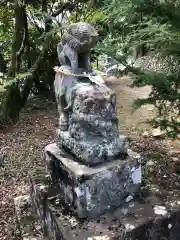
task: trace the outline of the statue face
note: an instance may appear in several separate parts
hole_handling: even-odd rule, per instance
[[[66,33],[63,34],[61,41],[61,43],[59,43],[58,52],[60,63],[63,64],[70,66],[73,72],[80,72],[77,70],[84,69],[86,72],[91,71],[90,62],[90,54],[91,48],[95,46],[96,42],[97,42],[98,34],[94,27],[89,24],[84,22],[80,22],[80,23],[71,24],[68,29]]]
[[[71,67],[72,71],[76,72],[79,69],[83,69],[88,71],[88,70],[90,67],[90,53],[89,51],[82,53],[78,53],[73,49],[69,48],[69,46],[65,46],[64,51],[62,55],[62,63],[60,62],[62,64],[64,64]]]

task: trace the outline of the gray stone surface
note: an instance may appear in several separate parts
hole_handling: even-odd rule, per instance
[[[127,154],[128,139],[124,136],[119,136],[118,122],[116,112],[116,98],[115,93],[106,86],[101,76],[94,74],[90,68],[90,51],[96,42],[98,35],[95,29],[87,23],[75,23],[77,24],[70,25],[66,33],[63,34],[62,40],[57,49],[61,67],[59,68],[55,68],[56,73],[54,85],[59,114],[59,128],[57,132],[57,142],[59,147],[65,147],[69,151],[76,156],[76,158],[88,165],[95,165],[103,162],[110,161],[117,157],[120,153]]]
[[[172,56],[167,56],[163,58],[162,57],[161,55],[156,53],[151,52],[147,55],[142,57],[137,58],[134,64],[134,67],[139,67],[143,69],[144,70],[148,70],[157,72],[165,74],[171,74],[175,72],[179,72],[179,64],[177,60]]]
[[[42,238],[42,234],[40,230],[41,230],[41,224],[38,220],[37,214],[36,216],[33,211],[33,207],[30,195],[22,195],[14,198],[14,202],[16,221],[16,238],[24,240],[44,240],[44,238]],[[36,209],[36,208],[34,209],[35,211]]]
[[[61,83],[60,77],[55,80],[57,102],[64,90],[64,95],[67,105],[63,106],[67,110],[62,112],[62,107],[60,102],[58,102],[60,115],[60,126],[61,126],[57,132],[59,147],[63,146],[69,149],[79,160],[84,161],[85,164],[94,165],[102,162],[111,160],[119,154],[127,152],[128,140],[126,136],[119,136],[118,122],[116,114],[116,96],[109,88],[108,90],[102,86],[97,86],[90,83],[81,81],[80,83],[73,81],[74,78],[69,76],[63,84],[62,82],[63,87],[57,85]]]
[[[156,195],[154,190],[150,191],[148,196],[141,199],[133,199],[128,196],[126,199],[127,203],[120,207],[112,211],[94,219],[86,221],[79,221],[72,216],[64,212],[62,206],[56,204],[57,200],[53,204],[47,197],[47,193],[42,192],[41,187],[33,183],[31,186],[31,193],[32,201],[40,218],[45,230],[44,233],[49,240],[57,240],[61,239],[66,240],[130,240],[180,240],[180,203],[177,199],[180,197],[178,192],[166,192],[163,194]]]
[[[116,138],[112,140],[108,139],[104,139],[98,136],[95,140],[91,136],[91,135],[88,136],[86,141],[78,141],[74,138],[70,136],[69,132],[58,132],[59,147],[64,147],[75,155],[78,161],[90,166],[94,166],[98,164],[103,162],[110,161],[119,157],[125,150],[128,143],[128,139],[124,136],[119,136]],[[75,133],[78,134],[78,132]]]
[[[116,159],[116,160],[104,163],[95,167],[90,167],[81,164],[74,160],[72,156],[56,146],[56,144],[50,144],[45,149],[45,155],[46,163],[50,172],[53,182],[58,185],[60,194],[66,205],[70,206],[68,210],[73,212],[80,218],[93,218],[107,211],[124,203],[125,199],[128,195],[134,195],[137,191],[141,182],[141,166],[139,157],[134,157],[130,156],[124,159]]]
[[[83,69],[87,71],[90,71],[91,67],[90,66],[90,49],[95,46],[96,43],[98,38],[98,34],[94,27],[88,23],[84,22],[77,22],[79,23],[70,24],[63,35],[60,43],[58,44],[57,49],[59,60],[61,65],[70,65],[73,72],[77,73],[81,69]]]

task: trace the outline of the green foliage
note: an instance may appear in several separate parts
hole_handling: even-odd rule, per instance
[[[106,17],[103,19],[108,23],[110,33],[99,47],[100,50],[113,57],[128,68],[132,72],[136,74],[136,80],[134,81],[134,85],[139,86],[147,85],[147,84],[152,86],[152,91],[147,100],[145,99],[136,101],[136,107],[140,106],[144,104],[154,104],[157,109],[157,118],[152,121],[153,126],[159,126],[163,129],[166,129],[169,136],[175,138],[180,132],[180,70],[179,66],[180,58],[180,27],[179,23],[180,19],[180,1],[166,0],[168,1],[154,0],[129,0],[123,1],[115,0],[113,1],[105,1],[105,9],[104,9]],[[158,55],[161,60],[169,56],[176,64],[176,69],[174,70],[172,64],[168,65],[171,70],[168,74],[146,71],[129,66],[130,61],[128,59],[132,58],[133,51],[144,44],[151,51]]]
[[[15,75],[17,76],[13,77],[15,78],[9,79],[6,77],[8,76],[4,77],[2,84],[0,84],[0,93],[2,93],[6,92],[6,91],[8,88],[9,87],[13,84],[15,83],[18,84],[23,84],[23,82],[26,78],[27,77],[31,75],[32,74],[28,72],[26,73],[20,73]]]
[[[13,11],[10,9],[6,7],[7,8],[3,8],[1,5],[0,7],[0,42],[2,45],[2,51],[5,58],[9,59],[10,55],[10,47],[12,36],[13,18]]]
[[[134,83],[135,86],[152,85],[152,91],[147,99],[139,99],[135,102],[135,106],[138,107],[144,104],[154,104],[157,110],[157,117],[150,122],[156,127],[160,126],[162,130],[166,130],[169,137],[176,138],[180,131],[180,93],[179,89],[180,85],[179,76],[171,74],[165,75],[161,73],[148,72],[140,72],[140,70]]]
[[[57,43],[60,39],[62,35],[64,25],[72,22],[83,21],[87,21],[96,25],[103,39],[105,31],[105,25],[103,21],[104,14],[101,8],[104,4],[102,0],[93,0],[57,1],[56,0],[44,1],[29,0],[23,1],[2,1],[0,8],[0,46],[2,44],[0,51],[0,69],[6,77],[0,78],[0,93],[4,94],[1,103],[4,107],[6,114],[19,116],[13,113],[12,105],[12,101],[17,107],[17,111],[20,111],[27,99],[30,92],[34,94],[45,94],[53,89],[54,74],[53,69],[54,66],[58,65],[58,60],[56,50]],[[33,76],[29,78],[29,72]],[[2,102],[5,102],[4,106]]]

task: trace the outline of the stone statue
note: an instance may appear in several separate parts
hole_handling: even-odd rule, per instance
[[[96,44],[98,35],[95,29],[88,23],[77,23],[69,26],[67,32],[62,36],[62,40],[58,45],[57,50],[61,67],[56,69],[55,86],[55,90],[60,116],[59,120],[58,141],[60,147],[64,147],[74,154],[78,159],[83,161],[90,165],[96,164],[116,158],[119,154],[126,153],[127,149],[127,138],[119,135],[118,126],[118,122],[116,114],[116,98],[115,93],[108,88],[101,77],[93,74],[89,62],[91,48]]]
[[[65,70],[69,70],[73,73],[92,72],[90,65],[90,50],[95,44],[97,40],[98,34],[94,28],[88,23],[81,22],[77,24],[71,24],[66,31],[62,37],[61,42],[57,45],[57,50],[59,61],[61,65],[61,71]],[[57,72],[55,80],[55,87],[56,97],[59,103],[58,106],[60,115],[59,124],[61,130],[67,130],[68,126],[68,109],[72,103],[72,99],[66,99],[70,97],[69,90],[74,88],[72,87],[77,84],[77,79],[73,76],[60,76]],[[66,107],[65,104],[69,104]]]
[[[126,202],[126,197],[132,197],[139,187],[141,179],[141,174],[140,159],[127,154],[128,141],[126,136],[119,135],[118,122],[116,112],[116,96],[114,92],[107,87],[101,76],[97,74],[91,69],[90,62],[90,51],[97,41],[98,34],[94,28],[88,23],[77,23],[69,26],[58,45],[57,50],[61,67],[55,67],[56,75],[54,85],[59,114],[59,127],[57,131],[57,139],[56,143],[50,144],[45,148],[45,157],[47,166],[53,183],[56,184],[56,189],[67,208],[79,218],[86,218],[90,219],[100,215],[105,212]]]

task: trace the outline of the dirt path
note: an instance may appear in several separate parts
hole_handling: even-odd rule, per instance
[[[107,80],[107,85],[113,89],[116,93],[117,99],[117,108],[118,114],[120,121],[121,131],[125,132],[125,133],[131,129],[135,129],[141,132],[145,131],[145,130],[151,126],[143,122],[153,117],[155,113],[153,109],[154,109],[152,105],[147,105],[142,107],[134,112],[133,111],[134,109],[132,105],[133,105],[134,100],[138,99],[139,98],[147,98],[151,90],[151,86],[147,86],[139,88],[133,88],[129,87],[133,82],[132,78],[128,76],[127,77],[123,77],[119,79],[115,78],[114,77]]]
[[[13,198],[19,195],[27,194],[28,190],[27,175],[27,171],[34,175],[37,179],[41,177],[41,175],[45,168],[42,155],[43,148],[49,143],[54,141],[55,135],[55,127],[57,122],[57,118],[55,104],[42,99],[37,101],[33,101],[22,113],[19,122],[14,126],[3,129],[0,130],[0,142],[1,152],[7,153],[7,161],[5,164],[5,168],[0,168],[0,240],[16,240],[18,239],[14,232],[15,220],[13,216],[14,212]]]

